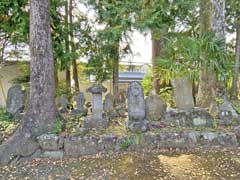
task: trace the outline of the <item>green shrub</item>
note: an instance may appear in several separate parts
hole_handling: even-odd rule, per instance
[[[146,95],[150,95],[149,94],[151,91],[153,87],[152,84],[152,73],[150,69],[146,75],[145,75],[143,80],[141,84],[144,90],[144,94]]]
[[[122,149],[127,149],[131,144],[132,146],[133,142],[130,138],[125,139],[120,145],[121,150]]]

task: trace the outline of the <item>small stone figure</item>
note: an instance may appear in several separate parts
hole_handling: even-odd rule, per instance
[[[143,90],[141,86],[138,82],[134,82],[130,84],[128,88],[128,115],[129,117],[127,127],[133,132],[146,132],[148,129],[148,122],[145,118],[145,104]]]

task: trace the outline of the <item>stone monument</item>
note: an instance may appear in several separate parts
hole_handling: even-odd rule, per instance
[[[85,118],[84,123],[84,128],[95,128],[97,129],[106,128],[108,124],[108,120],[104,118],[103,117],[103,106],[102,97],[102,93],[106,92],[107,90],[103,85],[99,84],[96,84],[87,89],[87,93],[88,92],[92,93],[92,116]]]

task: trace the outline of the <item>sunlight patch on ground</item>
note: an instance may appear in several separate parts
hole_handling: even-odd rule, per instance
[[[208,174],[204,169],[200,169],[197,160],[194,155],[186,155],[184,154],[176,157],[173,156],[173,157],[163,155],[159,155],[158,157],[160,161],[170,173],[174,176],[178,178],[185,178],[189,176],[190,174],[192,177],[194,176],[200,179],[212,179],[206,175]]]

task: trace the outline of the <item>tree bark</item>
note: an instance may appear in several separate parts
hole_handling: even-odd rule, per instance
[[[71,52],[75,53],[76,51],[75,45],[74,42],[73,25],[73,17],[72,13],[73,7],[73,2],[74,1],[70,0],[69,5],[69,15],[70,31],[71,47]],[[79,81],[78,76],[77,63],[76,59],[74,59],[72,60],[73,72],[73,77],[75,89],[76,92],[79,92]]]
[[[31,155],[39,148],[35,140],[36,137],[42,134],[51,132],[54,126],[55,121],[57,116],[57,112],[55,104],[55,100],[54,65],[51,36],[50,25],[50,21],[49,10],[50,4],[49,0],[30,0],[30,43],[31,63],[30,90],[29,103],[28,110],[19,127],[12,137],[9,138],[5,143],[0,146],[0,164],[7,164],[13,159],[17,157],[27,156]]]
[[[68,34],[69,30],[69,23],[68,18],[69,12],[68,5],[68,1],[66,1],[65,6],[65,28],[67,32],[65,36],[66,36],[65,39],[65,43],[66,53],[69,53],[70,51],[69,36]],[[69,59],[67,59],[66,66],[66,91],[68,98],[70,98],[71,90],[71,72],[69,63]]]
[[[201,0],[201,19],[200,28],[201,34],[204,34],[208,32],[214,32],[216,36],[217,37],[221,38],[225,36],[225,17],[224,13],[225,5],[225,0]],[[217,81],[215,72],[212,70],[206,67],[202,67],[201,69],[200,76],[200,80],[198,93],[197,100],[197,105],[201,107],[209,107],[214,100],[214,99],[217,95]],[[207,58],[207,56],[204,57]]]
[[[153,94],[158,94],[160,90],[161,86],[161,84],[160,80],[161,80],[159,76],[158,70],[157,59],[161,57],[163,57],[164,52],[163,51],[164,45],[164,41],[162,37],[161,37],[157,39],[154,37],[154,33],[152,30],[152,65],[153,81]]]
[[[113,94],[114,98],[116,98],[119,92],[119,42],[118,40],[114,46],[113,44],[113,53],[114,51],[113,55],[114,53],[113,58],[113,70],[112,74],[113,86]]]
[[[236,46],[235,53],[236,53],[235,57],[234,74],[232,85],[232,92],[231,99],[236,100],[238,96],[238,87],[239,75],[240,59],[240,18],[238,18],[237,22],[236,39]]]

